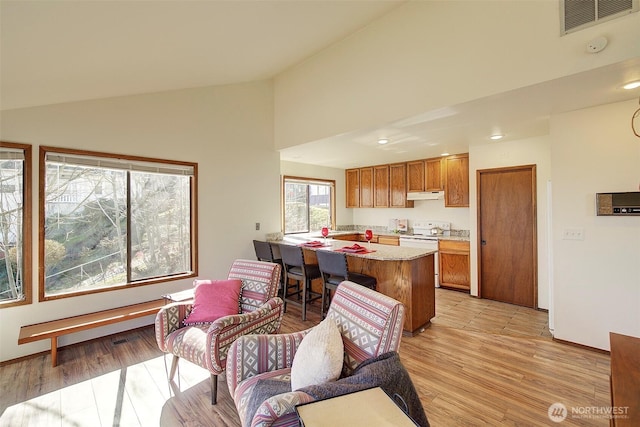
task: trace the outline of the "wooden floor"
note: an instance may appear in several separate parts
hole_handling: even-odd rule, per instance
[[[502,303],[490,300],[474,298],[465,293],[440,289],[436,289],[436,297],[437,305],[436,316],[432,321],[433,324],[472,331],[496,334],[518,336],[541,337],[552,338],[548,326],[548,312],[535,310],[515,305]]]
[[[525,426],[554,426],[546,413],[552,403],[562,403],[568,408],[609,407],[609,355],[555,342],[550,338],[546,322],[547,313],[479,299],[458,292],[438,289],[436,298],[437,314],[432,326],[417,336],[403,338],[400,350],[402,360],[410,373],[432,426],[520,425]],[[0,367],[0,426],[240,426],[239,419],[223,378],[220,381],[217,406],[210,406],[208,372],[181,361],[178,384],[168,385],[165,360],[157,348],[152,327],[148,327],[64,348],[59,351],[59,367],[52,368],[48,353]],[[284,318],[282,332],[304,329],[320,321],[315,306],[305,322],[300,321],[299,312],[291,307]],[[607,426],[609,420],[602,418],[576,418],[571,415],[560,425]]]

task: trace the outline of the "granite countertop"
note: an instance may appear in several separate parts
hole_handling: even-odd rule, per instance
[[[371,243],[359,243],[357,244],[373,251],[369,253],[347,253],[348,256],[353,256],[382,261],[394,261],[411,260],[430,255],[437,251],[418,248],[404,247]],[[313,250],[333,250],[353,245],[355,242],[326,238],[326,246],[322,247],[304,247],[304,249]],[[281,241],[275,242],[284,244],[299,245],[305,242],[316,240],[322,242],[322,238],[318,239],[310,236],[305,237],[298,235],[295,237],[287,236]],[[346,234],[354,234],[352,233],[343,233]]]
[[[468,236],[439,236],[439,240],[443,240],[462,241],[468,242],[470,241],[470,237]]]
[[[469,236],[447,235],[440,235],[435,236],[440,240],[467,241],[471,241],[470,240]],[[336,236],[340,236],[356,234],[363,234],[363,232],[358,230],[342,231],[334,231],[332,230],[329,234],[328,238]],[[413,236],[413,234],[407,233],[379,232],[374,232],[374,236],[407,237]],[[304,236],[309,239],[312,240],[322,239],[321,233],[317,232],[313,232],[315,233],[301,234],[298,236]]]

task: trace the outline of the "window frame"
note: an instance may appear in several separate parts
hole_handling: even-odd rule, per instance
[[[32,237],[32,200],[33,196],[32,189],[32,145],[28,144],[16,143],[0,141],[0,146],[8,148],[22,150],[24,155],[23,178],[23,197],[22,246],[22,259],[23,263],[22,268],[22,286],[23,298],[18,300],[9,300],[0,302],[0,309],[5,308],[30,304],[33,302],[32,293],[33,284],[32,279],[32,250],[33,246]]]
[[[39,227],[38,250],[39,256],[38,269],[39,275],[38,296],[40,302],[132,288],[196,277],[198,273],[198,225],[197,221],[198,203],[197,197],[198,169],[198,163],[190,162],[101,152],[54,147],[46,146],[39,146]],[[190,246],[191,246],[190,260],[192,268],[191,272],[138,280],[107,287],[103,287],[95,289],[64,293],[56,295],[46,295],[45,282],[45,227],[46,223],[45,212],[46,197],[45,193],[46,175],[46,158],[48,153],[66,155],[94,157],[127,161],[192,167],[194,172],[191,178],[190,193],[191,206],[190,210],[191,232]],[[127,277],[131,277],[128,272]]]
[[[287,181],[295,181],[308,184],[321,184],[330,186],[330,229],[335,230],[336,224],[336,181],[328,179],[306,177],[283,175],[281,181],[281,229],[283,234],[288,235],[301,234],[315,232],[311,230],[304,232],[297,232],[285,233],[286,228],[285,225],[286,218],[285,217],[285,207],[286,197],[285,190]],[[307,200],[307,215],[309,212]]]

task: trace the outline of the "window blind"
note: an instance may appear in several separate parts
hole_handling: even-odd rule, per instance
[[[310,185],[318,185],[333,186],[333,182],[329,181],[326,181],[315,179],[293,178],[289,178],[285,177],[284,180],[285,183],[299,184]]]
[[[0,160],[24,160],[24,151],[21,149],[15,149],[2,147],[1,149],[0,147]]]
[[[184,165],[147,161],[149,162],[114,158],[107,157],[87,156],[49,152],[45,156],[45,162],[50,163],[64,165],[69,165],[118,170],[123,170],[139,172],[191,176],[195,174],[194,167],[189,165]]]

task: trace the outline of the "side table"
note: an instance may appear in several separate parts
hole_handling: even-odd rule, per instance
[[[338,426],[361,427],[416,427],[416,423],[400,409],[388,395],[379,387],[368,389],[323,400],[316,401],[296,406],[296,410],[303,427],[327,427]]]

